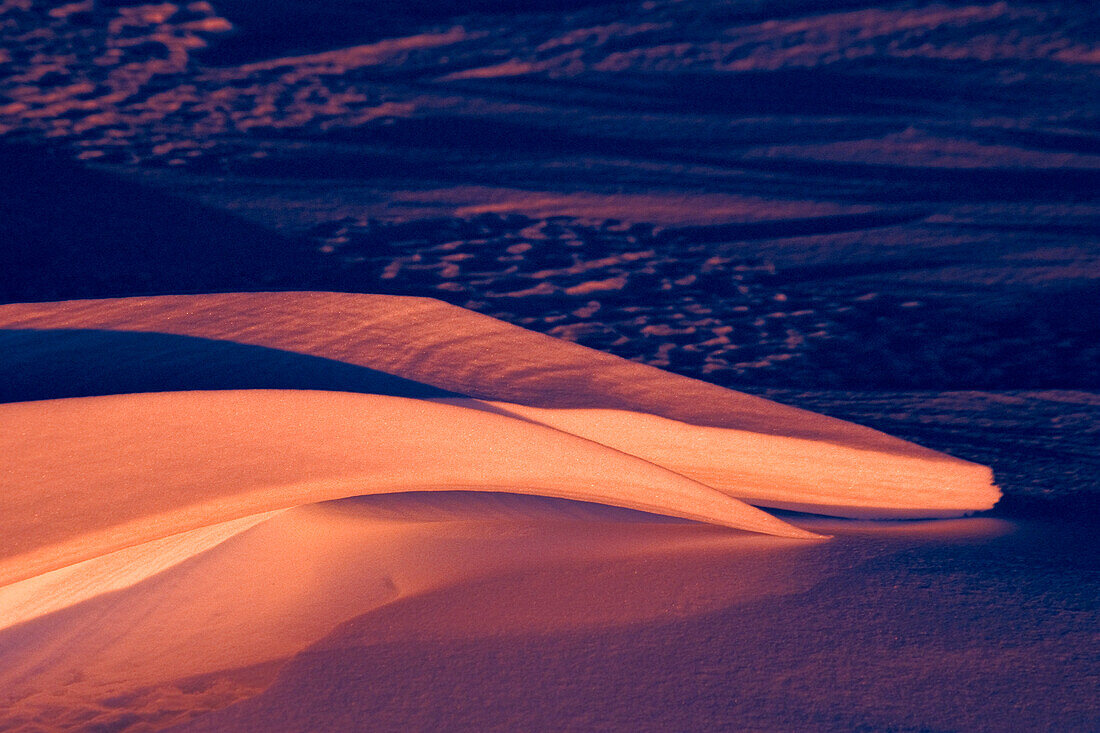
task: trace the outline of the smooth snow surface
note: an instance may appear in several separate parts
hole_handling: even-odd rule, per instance
[[[546,718],[600,728],[601,704],[627,728],[676,729],[736,718],[752,729],[758,711],[792,710],[780,728],[815,715],[826,695],[850,694],[856,710],[867,678],[878,701],[895,682],[918,692],[896,721],[952,728],[974,724],[972,698],[925,704],[918,691],[978,680],[1002,711],[1013,709],[1012,682],[1042,659],[1040,685],[1090,641],[1088,625],[1070,604],[1061,615],[1028,609],[1014,572],[1020,552],[1059,552],[1062,564],[1083,554],[993,518],[902,524],[797,518],[798,528],[742,501],[854,517],[943,516],[988,508],[999,497],[987,469],[861,427],[673,375],[539,335],[427,299],[318,293],[263,293],[123,299],[0,306],[0,596],[0,728],[17,730],[192,726],[196,730],[296,730],[424,727],[507,728],[514,710],[534,721],[552,698],[590,712],[547,709]],[[1084,685],[1073,681],[1026,720],[1083,721]],[[713,670],[729,709],[677,708],[680,679],[706,690]],[[1018,623],[1034,631],[1019,647],[990,645],[984,630]],[[959,556],[999,568],[978,609],[969,567]],[[974,613],[974,626],[939,639],[936,623]],[[1069,565],[1062,596],[1081,586]],[[729,702],[729,678],[746,697]],[[1052,576],[1039,567],[1023,583]]]
[[[0,589],[0,609],[9,599],[9,590],[36,593],[53,606],[49,614],[35,613],[24,604],[18,624],[0,630],[0,729],[18,728],[20,716],[59,728],[87,728],[89,720],[107,727],[129,712],[158,727],[257,693],[271,683],[276,667],[362,614],[452,589],[475,591],[476,603],[460,602],[434,622],[399,624],[378,638],[450,638],[476,628],[477,633],[605,627],[668,617],[684,589],[675,569],[687,558],[706,565],[712,589],[696,595],[691,605],[672,612],[677,617],[725,606],[742,599],[807,587],[807,580],[790,571],[800,549],[828,544],[785,540],[590,504],[511,494],[432,492],[368,496],[296,507],[245,529],[239,522],[125,550],[64,569],[64,580],[50,573]],[[549,594],[532,609],[524,595],[476,593],[482,581],[504,575],[540,580]],[[107,591],[61,606],[64,596],[98,584]],[[210,547],[211,533],[221,534],[224,542]]]
[[[853,424],[682,377],[539,334],[431,299],[331,293],[245,293],[19,304],[0,307],[0,337],[18,342],[3,359],[12,376],[7,400],[198,388],[287,387],[362,391],[421,398],[454,395],[510,405],[468,401],[458,403],[548,425],[646,459],[751,503],[841,516],[907,518],[955,516],[992,507],[999,497],[989,469]]]
[[[928,458],[873,451],[827,442],[741,430],[700,426],[642,413],[616,410],[546,409],[510,404],[458,399],[442,401],[488,409],[547,425],[647,459],[755,505],[852,518],[884,519],[950,517],[993,506],[1001,494],[990,482],[990,469],[972,463],[946,460],[931,467]]]
[[[479,490],[537,494],[605,503],[789,537],[817,537],[713,489],[635,457],[556,430],[480,411],[391,396],[302,391],[247,390],[158,393],[16,403],[0,406],[0,452],[6,462],[0,491],[7,509],[0,516],[0,586],[136,544],[209,525],[294,506],[365,494],[442,490]]]
[[[365,367],[471,397],[548,408],[601,408],[644,412],[695,424],[827,441],[877,450],[949,460],[946,456],[869,429],[680,376],[517,327],[471,311],[428,298],[317,292],[291,293],[227,293],[0,305],[0,327],[7,329],[83,329],[170,334],[234,342],[320,357]],[[47,359],[52,345],[63,345],[63,338],[42,341],[39,359]],[[81,371],[98,366],[76,355]],[[156,354],[156,361],[175,358],[170,354]],[[93,360],[97,355],[92,348],[85,348]]]
[[[206,526],[125,548],[0,587],[0,629],[55,612],[102,594],[128,588],[151,576],[168,569],[196,554],[221,544],[231,537],[268,520],[281,512],[275,511],[248,516],[227,522]]]

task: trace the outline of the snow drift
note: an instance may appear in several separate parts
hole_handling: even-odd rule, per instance
[[[854,517],[937,517],[990,508],[999,495],[988,469],[862,427],[702,383],[534,333],[435,300],[328,293],[251,293],[0,305],[0,642],[3,724],[49,720],[60,726],[114,725],[132,714],[160,728],[256,695],[271,684],[284,663],[378,612],[380,621],[349,643],[377,644],[387,633],[452,636],[541,628],[560,631],[567,622],[613,626],[736,603],[817,583],[814,569],[794,571],[813,544],[764,537],[818,538],[745,502]],[[559,497],[685,518],[762,534],[732,532],[587,504],[538,504],[549,499],[489,492]],[[398,624],[408,603],[437,603],[453,610],[426,621],[415,615]],[[683,609],[685,564],[711,578]],[[526,615],[512,606],[533,581],[539,589],[533,599],[574,599],[560,607],[537,600]]]
[[[269,387],[369,392],[449,402],[546,425],[642,458],[753,504],[859,518],[911,518],[956,516],[992,507],[999,497],[989,469],[856,425],[669,373],[526,330],[443,302],[422,298],[313,292],[309,293],[237,293],[20,304],[0,306],[0,339],[19,339],[0,362],[11,375],[8,401],[124,392]]]
[[[637,458],[560,431],[477,410],[389,396],[301,391],[244,390],[122,395],[0,405],[0,454],[7,456],[1,489],[7,509],[0,516],[0,586],[164,536],[284,508],[359,495],[407,491],[480,490],[538,494],[605,503],[789,537],[817,537],[708,487]]]

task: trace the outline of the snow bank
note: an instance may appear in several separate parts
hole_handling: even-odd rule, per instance
[[[435,388],[473,399],[458,403],[548,425],[641,457],[755,504],[851,517],[904,518],[955,516],[992,507],[1000,496],[989,469],[856,425],[669,373],[539,334],[429,298],[311,292],[307,293],[235,293],[0,305],[0,334],[40,334],[30,357],[0,356],[0,365],[23,374],[43,372],[49,379],[27,391],[26,399],[41,398],[58,384],[87,380],[127,391],[248,386],[249,375],[294,368],[294,379],[274,385],[365,391],[424,398]],[[126,354],[145,370],[159,369],[146,383],[127,388],[117,372],[136,372],[115,353],[117,336],[128,333],[157,337],[168,335],[239,347],[189,351],[177,344],[145,344]],[[332,366],[359,367],[366,376],[332,375]],[[325,361],[289,366],[288,355]]]
[[[123,548],[201,527],[288,507],[357,495],[410,491],[477,490],[536,494],[605,503],[788,537],[817,537],[701,484],[627,454],[557,430],[483,411],[392,396],[285,390],[248,390],[156,393],[37,401],[0,405],[0,456],[4,456],[0,492],[6,509],[0,515],[0,586]]]
[[[1001,496],[987,467],[959,460],[940,460],[842,445],[826,441],[695,425],[647,414],[620,410],[544,409],[506,403],[459,399],[444,399],[448,403],[488,409],[547,425],[641,457],[755,505],[842,517],[868,519],[937,518],[960,516],[977,510],[991,508]]]

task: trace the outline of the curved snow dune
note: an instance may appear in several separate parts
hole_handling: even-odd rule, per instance
[[[289,390],[247,390],[156,393],[37,401],[0,405],[0,582],[1,586],[116,550],[196,528],[297,505],[364,494],[461,489],[535,494],[598,502],[786,537],[818,537],[713,489],[638,458],[558,430],[478,410],[390,396]]]
[[[286,511],[276,510],[221,523],[204,526],[98,556],[0,587],[0,630],[77,604],[91,598],[135,585],[213,547],[220,545],[229,539]]]
[[[119,334],[144,334],[144,342],[120,344],[160,370],[153,377],[176,389],[205,387],[236,375],[271,370],[295,354],[328,361],[328,367],[307,366],[318,389],[387,390],[413,397],[410,385],[439,389],[489,402],[508,402],[517,407],[467,404],[549,425],[642,457],[756,504],[862,518],[926,518],[957,515],[991,508],[1000,496],[988,468],[933,451],[868,428],[686,378],[514,326],[461,308],[426,298],[314,292],[166,296],[0,305],[0,327],[22,344],[32,344],[32,361],[52,366],[47,382],[67,382],[64,369],[76,372],[82,382],[133,383],[118,377]],[[331,376],[329,366],[354,365],[371,374]],[[35,367],[25,359],[17,364],[0,356],[0,366],[26,373]],[[210,348],[220,343],[269,349],[267,357],[246,349]],[[156,338],[167,334],[206,342],[183,345]],[[34,398],[50,387],[39,384],[29,389]],[[396,385],[378,376],[408,380]],[[290,386],[278,381],[260,386]],[[434,397],[422,389],[415,396]]]
[[[516,326],[430,298],[321,292],[278,292],[159,296],[0,305],[0,329],[100,329],[162,333],[231,341],[300,353],[355,364],[478,399],[509,402],[544,408],[595,408],[642,412],[693,424],[824,441],[876,451],[923,457],[933,461],[959,462],[953,458],[865,427],[666,372]]]
[[[926,458],[873,451],[799,438],[693,425],[648,414],[614,410],[543,409],[507,403],[460,399],[434,400],[484,409],[544,424],[632,454],[684,475],[754,505],[859,519],[943,518],[992,508],[1002,493],[992,483],[992,472],[988,467],[963,461],[945,461],[930,466]]]
[[[158,730],[266,689],[282,665],[358,617],[385,614],[363,639],[367,658],[376,646],[418,640],[514,636],[631,627],[656,620],[662,623],[817,585],[817,568],[803,564],[815,543],[788,541],[689,522],[671,522],[602,505],[488,492],[432,492],[378,495],[299,506],[258,521],[215,526],[131,548],[0,588],[0,731],[37,725],[44,730],[121,729],[124,717]],[[420,601],[450,606],[431,619],[418,612]]]

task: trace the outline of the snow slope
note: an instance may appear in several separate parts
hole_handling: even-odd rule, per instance
[[[173,534],[289,507],[363,494],[442,490],[483,490],[538,494],[594,501],[792,537],[816,537],[752,507],[670,471],[566,433],[480,411],[389,396],[301,391],[250,390],[158,393],[15,403],[0,407],[0,454],[6,456],[1,489],[5,510],[0,517],[0,585]]]
[[[6,305],[0,308],[1,335],[21,338],[19,353],[6,357],[16,387],[8,399],[213,387],[288,386],[287,381],[248,383],[248,374],[271,373],[272,365],[289,353],[329,361],[296,365],[295,386],[374,392],[420,397],[441,397],[447,393],[474,398],[457,404],[494,410],[564,430],[667,467],[732,495],[765,505],[860,517],[938,517],[991,508],[999,496],[989,469],[860,426],[672,374],[529,331],[442,302],[421,298],[331,293],[230,293]],[[127,358],[141,360],[150,378],[136,383],[128,365],[120,366],[113,337],[135,331],[149,336],[170,334],[198,341],[138,344]],[[337,388],[324,376],[334,363],[365,368],[361,380],[345,376]],[[188,373],[199,363],[207,376],[188,383]],[[241,350],[209,347],[227,342],[263,349]],[[72,383],[84,384],[83,391],[49,393]],[[448,391],[434,394],[423,385]]]
[[[0,437],[0,729],[166,726],[189,722],[201,729],[248,728],[251,719],[277,731],[451,720],[493,723],[531,694],[511,679],[553,681],[536,699],[588,700],[550,666],[533,669],[530,660],[568,659],[601,671],[583,682],[621,724],[644,708],[639,727],[739,720],[749,727],[806,715],[824,730],[871,723],[980,728],[1017,703],[1011,684],[1025,667],[1046,693],[1027,721],[1084,721],[1083,677],[1051,697],[1062,668],[1091,640],[1084,615],[1028,605],[1012,573],[971,579],[972,567],[1017,568],[1021,547],[1044,558],[1052,541],[989,518],[950,523],[877,524],[800,517],[801,530],[736,499],[855,516],[935,516],[985,509],[998,498],[987,469],[855,425],[679,377],[425,299],[324,293],[226,294],[2,305]],[[763,659],[763,676],[738,678],[743,697],[733,710],[672,706],[678,680],[725,679]],[[1064,567],[1027,569],[1024,586],[1066,576],[1059,598],[1088,597],[1065,558],[1084,558],[1071,542],[1059,556]],[[995,710],[937,702],[943,686],[966,678],[990,685]],[[836,671],[830,694],[853,694],[850,717],[823,713],[816,684]],[[913,700],[881,720],[859,712],[910,687]],[[661,702],[651,709],[614,695],[625,669],[634,688]],[[972,613],[982,632],[936,631],[939,619]],[[796,542],[724,527],[796,537],[833,532],[833,542]],[[1019,653],[998,641],[1021,624],[1030,630]],[[452,660],[446,669],[422,666],[439,653]],[[934,604],[914,577],[936,582]],[[630,508],[713,523],[677,522]],[[469,687],[471,705],[448,696]]]
[[[886,519],[950,517],[992,507],[1000,496],[986,467],[945,457],[942,461],[846,445],[835,442],[732,429],[701,426],[642,413],[621,410],[551,409],[461,399],[447,400],[455,404],[478,405],[550,426],[641,457],[755,505],[852,518]]]

